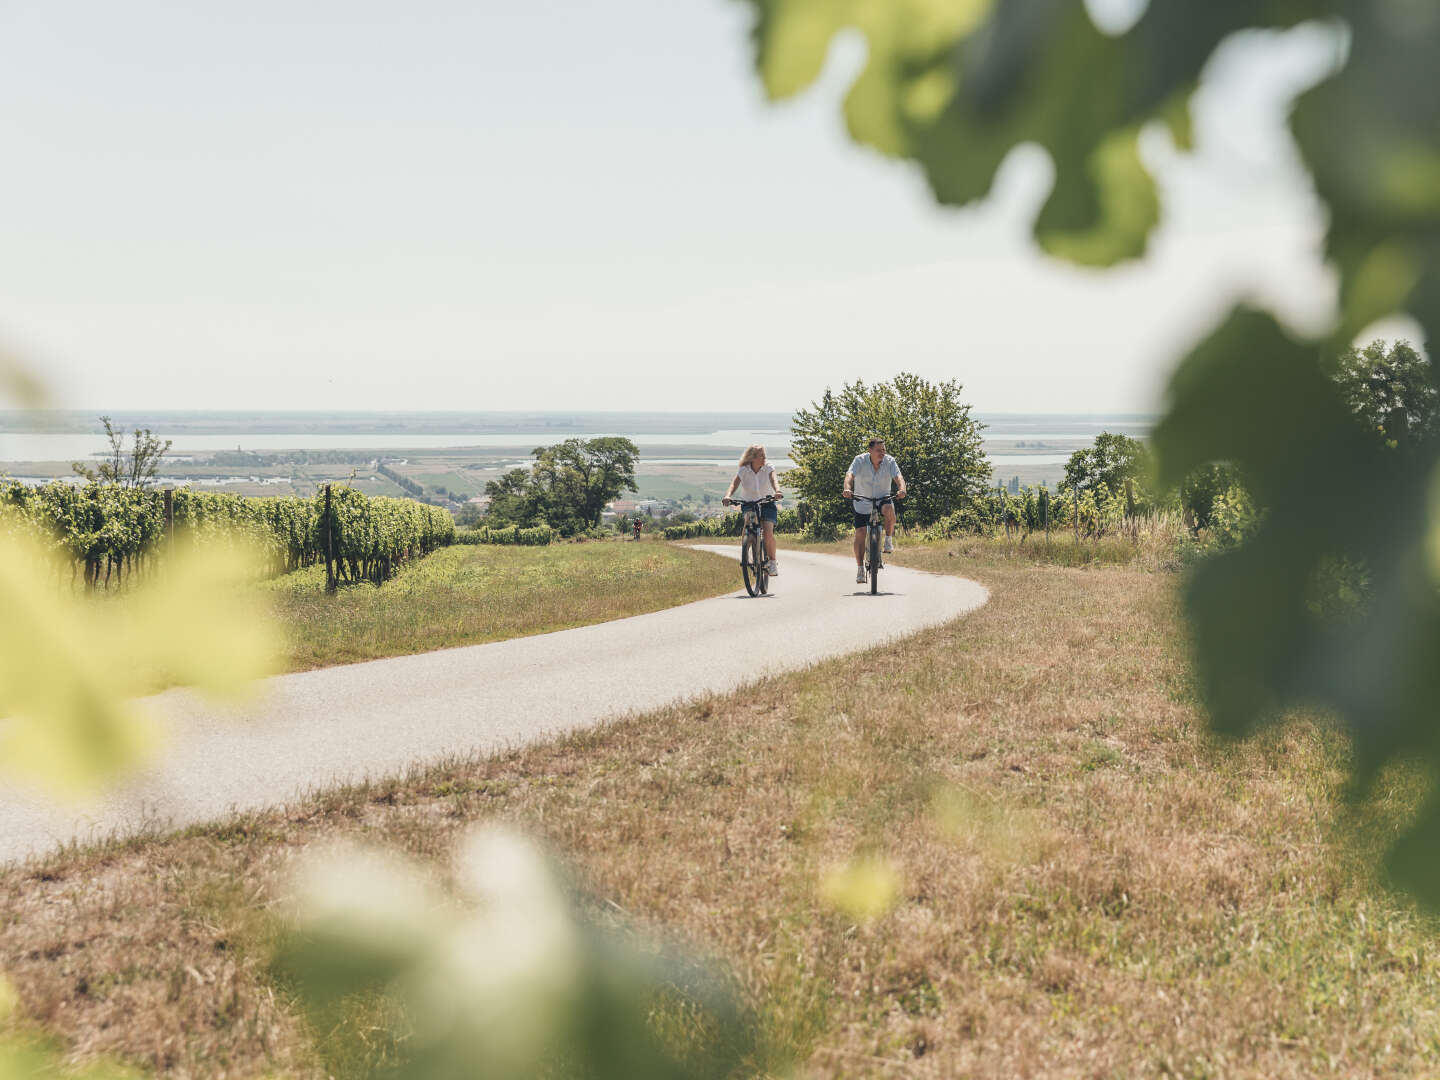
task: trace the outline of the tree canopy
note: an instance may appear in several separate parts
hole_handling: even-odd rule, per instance
[[[1123,434],[1103,432],[1095,438],[1093,446],[1073,452],[1065,467],[1065,475],[1060,486],[1062,491],[1091,491],[1103,484],[1113,492],[1122,490],[1127,480],[1134,482],[1142,481],[1150,469],[1149,452],[1142,441]]]
[[[605,437],[589,440],[573,438],[552,446],[534,449],[535,464],[529,469],[515,468],[485,486],[490,502],[487,518],[498,524],[518,524],[525,528],[546,523],[564,535],[571,535],[599,525],[605,505],[624,491],[636,491],[635,469],[640,451],[633,441],[622,437]]]
[[[1409,341],[1398,340],[1388,347],[1384,340],[1374,340],[1363,348],[1351,347],[1340,356],[1335,377],[1347,405],[1366,428],[1376,433],[1385,444],[1393,448],[1413,446],[1418,440],[1434,436],[1440,424],[1437,408],[1440,398],[1430,363]]]
[[[784,479],[806,501],[820,521],[838,524],[850,521],[850,507],[840,498],[846,473],[855,456],[865,451],[870,437],[883,437],[906,478],[909,496],[902,505],[907,517],[927,524],[960,507],[964,500],[989,485],[991,468],[981,449],[981,424],[970,416],[970,406],[961,400],[962,385],[953,380],[933,384],[913,374],[902,373],[889,382],[847,384],[837,393],[828,390],[810,408],[797,411],[792,420],[791,456],[797,465]]]

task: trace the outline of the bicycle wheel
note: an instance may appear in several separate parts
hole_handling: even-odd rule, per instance
[[[763,572],[763,565],[760,561],[762,554],[758,538],[752,533],[747,533],[742,541],[741,564],[743,581],[748,594],[753,597],[761,592],[761,576]]]
[[[872,596],[878,593],[878,576],[881,565],[881,548],[880,531],[872,529],[869,536],[869,570],[870,592]]]

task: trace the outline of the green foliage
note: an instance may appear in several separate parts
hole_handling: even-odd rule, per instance
[[[478,526],[483,519],[484,513],[478,504],[466,502],[454,515],[457,527],[463,527],[468,528]]]
[[[161,460],[172,444],[170,440],[159,441],[148,428],[136,428],[133,433],[131,449],[127,452],[124,447],[125,428],[115,428],[107,415],[101,419],[110,447],[108,459],[95,466],[80,462],[71,463],[74,473],[92,482],[118,485],[130,488],[145,488],[154,482]]]
[[[381,583],[390,577],[400,564],[454,541],[455,525],[449,511],[410,500],[368,496],[349,487],[332,487],[328,501],[325,489],[313,498],[315,530],[306,535],[293,534],[288,538],[325,552],[328,537],[329,550],[335,561],[336,573],[341,581]],[[270,503],[276,500],[244,500],[248,503]],[[266,507],[255,507],[262,514]]]
[[[332,1030],[341,1004],[359,994],[382,995],[395,1005],[381,1011],[399,1055],[390,1076],[420,1080],[456,1080],[481,1075],[499,1080],[559,1076],[605,1080],[724,1077],[735,1075],[753,1046],[752,1030],[726,987],[674,953],[641,951],[622,931],[602,927],[582,915],[567,884],[532,844],[497,827],[478,829],[463,847],[453,874],[466,896],[452,900],[422,867],[354,848],[311,856],[304,866],[290,935],[276,962],[298,988],[318,1030]],[[684,1051],[664,1034],[678,1025],[685,1027]]]
[[[1244,478],[1236,467],[1226,463],[1208,462],[1192,470],[1179,485],[1179,497],[1182,509],[1187,512],[1194,527],[1198,529],[1208,528],[1211,523],[1216,501],[1236,489],[1245,489]]]
[[[856,139],[920,163],[940,201],[959,205],[986,194],[999,161],[1016,145],[1038,142],[1055,161],[1056,183],[1034,226],[1042,247],[1084,263],[1108,263],[1140,252],[1157,215],[1154,187],[1133,149],[1140,125],[1159,120],[1186,143],[1188,99],[1216,45],[1233,33],[1320,20],[1334,27],[1335,68],[1296,102],[1289,123],[1327,215],[1326,255],[1339,277],[1340,316],[1327,336],[1296,340],[1263,313],[1237,308],[1183,362],[1170,384],[1168,412],[1152,436],[1160,478],[1176,486],[1198,467],[1224,461],[1244,470],[1249,498],[1267,510],[1244,543],[1199,565],[1187,594],[1203,688],[1219,730],[1247,734],[1294,703],[1320,704],[1342,715],[1355,739],[1357,777],[1368,782],[1390,761],[1413,754],[1440,772],[1435,703],[1440,700],[1440,562],[1435,510],[1419,493],[1432,490],[1440,438],[1421,438],[1410,454],[1396,455],[1356,424],[1341,388],[1321,368],[1376,319],[1407,309],[1432,337],[1440,330],[1440,97],[1431,92],[1440,36],[1435,5],[1415,0],[1151,0],[1130,29],[1108,37],[1091,24],[1081,0],[748,0],[756,14],[757,67],[771,97],[792,95],[817,78],[834,34],[852,26],[867,38],[869,61],[846,99],[846,118]],[[1395,879],[1440,906],[1440,865],[1432,856],[1440,825],[1440,795],[1436,795],[1393,853]],[[1368,602],[1359,616],[1333,620],[1311,601],[1317,580],[1332,566],[1368,567]]]
[[[1208,534],[1213,543],[1222,548],[1232,548],[1237,546],[1255,530],[1261,516],[1247,490],[1238,484],[1227,489],[1215,497],[1207,524]]]
[[[994,536],[1009,527],[1023,537],[1046,529],[1075,531],[1077,517],[1082,538],[1094,539],[1119,533],[1126,525],[1127,507],[1125,492],[1101,483],[1093,487],[1063,495],[1025,486],[1013,493],[1002,489],[991,489],[968,498],[960,509],[917,531],[916,536],[925,539],[942,539],[965,534]]]
[[[1347,406],[1364,426],[1391,447],[1410,449],[1421,440],[1436,437],[1440,432],[1440,388],[1436,384],[1430,363],[1407,341],[1399,340],[1387,349],[1385,341],[1377,340],[1360,349],[1352,346],[1340,356],[1335,377]]]
[[[535,463],[531,469],[514,469],[485,487],[490,500],[487,518],[498,523],[525,526],[549,525],[568,537],[599,526],[605,506],[623,491],[636,491],[635,468],[640,452],[631,440],[619,437],[604,437],[588,440],[573,438],[556,445],[534,449]]]
[[[504,545],[545,546],[553,542],[557,535],[556,531],[546,525],[524,528],[514,525],[508,526],[482,526],[456,531],[454,539],[455,544],[484,545],[500,544]]]
[[[940,519],[988,484],[991,469],[981,449],[980,424],[970,416],[970,406],[961,402],[961,385],[953,380],[934,384],[912,374],[902,373],[889,382],[870,385],[860,381],[845,385],[838,394],[828,390],[811,408],[798,410],[792,421],[791,456],[797,467],[785,475],[785,482],[802,496],[804,506],[820,521],[839,526],[851,521],[851,505],[841,498],[845,476],[855,456],[865,451],[870,436],[885,438],[888,452],[896,458],[906,479],[909,495],[899,506],[905,517],[927,524]]]
[[[163,492],[101,483],[78,485],[55,482],[33,488],[11,481],[0,485],[0,528],[21,529],[40,540],[90,586],[118,583],[155,560],[164,539]],[[179,489],[173,493],[175,527],[193,541],[239,542],[263,559],[270,573],[283,573],[324,559],[324,491],[313,497],[247,498],[231,494]],[[368,496],[347,487],[334,487],[330,524],[332,547],[345,580],[384,580],[399,562],[451,542],[456,530],[447,511],[408,500]]]
[[[1127,480],[1131,482],[1138,500],[1144,498],[1144,481],[1150,470],[1149,453],[1143,441],[1122,434],[1102,432],[1090,447],[1075,451],[1066,464],[1064,478],[1059,486],[1062,492],[1082,491],[1092,490],[1103,485],[1114,491],[1123,491]]]

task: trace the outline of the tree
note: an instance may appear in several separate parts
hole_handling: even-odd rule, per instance
[[[1412,446],[1418,440],[1433,435],[1440,426],[1437,413],[1440,396],[1430,363],[1406,340],[1397,340],[1388,349],[1385,340],[1374,340],[1360,350],[1353,346],[1341,354],[1335,376],[1346,404],[1367,430],[1376,432],[1384,443],[1393,448]]]
[[[1065,467],[1065,475],[1060,485],[1061,492],[1092,491],[1103,484],[1112,492],[1122,491],[1126,481],[1140,482],[1149,471],[1149,452],[1142,441],[1122,434],[1103,432],[1095,440],[1092,446],[1073,452]]]
[[[546,523],[542,515],[539,493],[532,481],[531,470],[524,468],[516,468],[505,473],[498,480],[487,482],[486,491],[489,501],[486,517],[489,522],[502,525],[513,524],[528,527]]]
[[[605,505],[625,490],[636,491],[635,469],[640,451],[631,440],[619,437],[605,437],[589,440],[573,438],[552,446],[534,449],[535,463],[531,469],[514,469],[486,486],[491,500],[488,518],[498,523],[514,523],[527,527],[545,523],[567,536],[599,525]]]
[[[125,428],[114,428],[110,417],[103,415],[100,419],[110,446],[108,459],[93,467],[83,462],[72,462],[72,471],[92,482],[111,483],[130,488],[144,488],[154,482],[162,459],[172,445],[171,440],[160,441],[149,428],[136,428],[133,432],[132,446],[127,453],[124,446]]]
[[[456,525],[463,527],[473,527],[479,525],[484,516],[478,504],[471,502],[465,502],[454,514]]]
[[[1243,476],[1238,468],[1228,463],[1208,463],[1193,470],[1181,484],[1179,493],[1182,509],[1188,512],[1195,529],[1209,528],[1213,523],[1216,507],[1224,501],[1231,505],[1239,504],[1242,498],[1249,500]]]
[[[829,390],[809,409],[797,410],[792,420],[791,456],[797,467],[786,475],[785,483],[797,491],[822,522],[841,524],[850,520],[850,509],[841,497],[845,476],[855,455],[865,451],[870,436],[883,437],[906,478],[909,496],[901,505],[907,516],[927,525],[954,510],[990,484],[991,468],[981,449],[981,424],[970,416],[970,406],[962,402],[959,382],[930,383],[916,375],[902,372],[889,382],[870,385],[860,381],[845,385],[837,395]]]

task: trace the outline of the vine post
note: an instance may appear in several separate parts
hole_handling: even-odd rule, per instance
[[[1134,541],[1138,543],[1138,521],[1136,515],[1133,480],[1129,478],[1125,479],[1126,502],[1126,521]]]
[[[1039,510],[1041,525],[1045,533],[1047,545],[1050,539],[1049,504],[1049,491],[1042,487],[1039,496]]]
[[[162,495],[165,535],[166,544],[173,546],[174,534],[174,489],[171,485],[163,489]]]
[[[323,515],[323,539],[326,563],[326,587],[327,593],[334,593],[336,586],[333,559],[332,514],[332,490],[330,484],[325,484],[325,499]]]
[[[1080,540],[1080,517],[1079,496],[1078,485],[1073,493],[1074,509],[1074,526],[1076,543],[1078,544]]]

